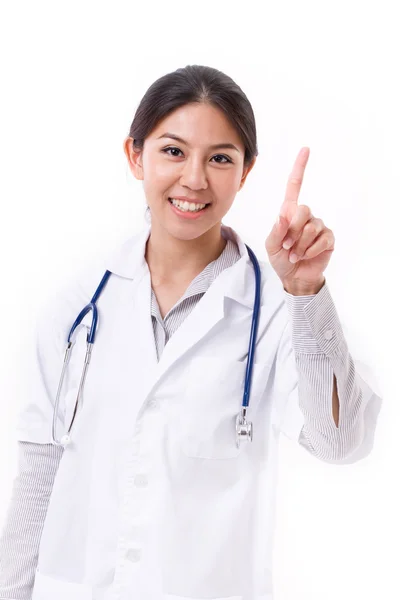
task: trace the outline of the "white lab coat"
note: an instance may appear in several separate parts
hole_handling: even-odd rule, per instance
[[[83,306],[89,302],[106,268],[113,272],[98,302],[99,324],[83,399],[83,405],[72,430],[72,444],[65,449],[56,478],[43,531],[32,600],[187,600],[191,599],[272,600],[271,576],[278,438],[280,431],[297,441],[304,420],[296,400],[298,375],[292,350],[285,336],[291,336],[282,285],[267,261],[262,263],[262,304],[248,418],[253,422],[254,440],[235,447],[235,418],[240,409],[254,298],[254,271],[243,242],[233,230],[224,226],[223,232],[237,241],[242,258],[221,274],[167,344],[158,364],[150,314],[150,275],[143,255],[149,228],[127,241],[104,267],[91,270],[82,282],[70,289],[48,308],[38,330],[36,361],[29,381],[31,395],[18,420],[18,440],[50,444],[52,413],[68,331]],[[64,408],[69,418],[73,408],[85,350],[85,328],[81,328],[68,380],[69,389],[59,409],[58,432],[62,433]]]

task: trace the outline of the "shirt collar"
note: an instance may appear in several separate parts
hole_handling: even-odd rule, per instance
[[[223,270],[233,265],[240,257],[237,246],[232,240],[228,239],[224,249],[218,258],[207,265],[192,281],[186,290],[184,294],[166,315],[165,319],[168,319],[172,312],[188,299],[194,296],[201,295],[205,293],[213,282]],[[162,321],[156,297],[152,289],[151,298],[151,315]]]

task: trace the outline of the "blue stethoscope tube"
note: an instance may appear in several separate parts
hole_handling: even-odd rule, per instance
[[[70,432],[75,418],[82,393],[98,325],[98,312],[96,303],[109,279],[111,273],[107,269],[89,304],[82,309],[72,326],[68,336],[68,341],[64,359],[63,367],[59,383],[54,409],[52,431],[52,440],[55,445],[62,446],[68,445],[71,440]],[[84,318],[92,310],[92,320],[90,329],[87,335],[87,349],[72,420],[66,434],[62,436],[61,440],[57,440],[56,425],[60,395],[65,374],[71,355],[74,342],[74,332]],[[246,368],[241,412],[236,417],[236,444],[238,448],[242,440],[252,441],[253,435],[252,423],[247,421],[246,414],[249,404],[255,351],[259,319],[261,290],[261,276],[259,263],[253,251],[246,245],[248,253],[253,265],[255,274],[255,295],[251,328]]]

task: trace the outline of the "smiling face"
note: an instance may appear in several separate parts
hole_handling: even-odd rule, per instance
[[[157,228],[175,238],[182,240],[193,240],[209,232],[220,230],[221,221],[233,203],[236,194],[241,188],[255,161],[247,168],[243,167],[245,148],[238,133],[221,110],[209,104],[203,103],[191,103],[177,109],[161,120],[145,140],[143,151],[135,152],[132,147],[132,138],[125,138],[124,149],[131,170],[136,179],[142,180],[147,202],[151,209],[152,229]],[[171,203],[171,198],[176,199],[178,197],[185,197],[198,204],[208,205],[197,213],[187,209],[196,207],[178,202]]]

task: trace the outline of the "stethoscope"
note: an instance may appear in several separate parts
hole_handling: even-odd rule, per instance
[[[53,413],[52,436],[53,444],[66,447],[71,441],[71,431],[83,391],[86,377],[90,362],[98,323],[98,312],[96,303],[104,288],[112,272],[107,270],[90,302],[81,311],[73,324],[68,336],[67,345]],[[58,441],[56,433],[56,424],[61,391],[66,371],[76,339],[75,333],[85,316],[92,310],[92,322],[87,334],[87,348],[72,419],[66,433]],[[247,420],[246,416],[249,403],[258,325],[259,320],[261,277],[259,263],[253,251],[246,245],[247,250],[253,265],[255,274],[255,295],[245,377],[241,411],[236,418],[236,445],[239,449],[241,441],[253,441],[253,423]]]

